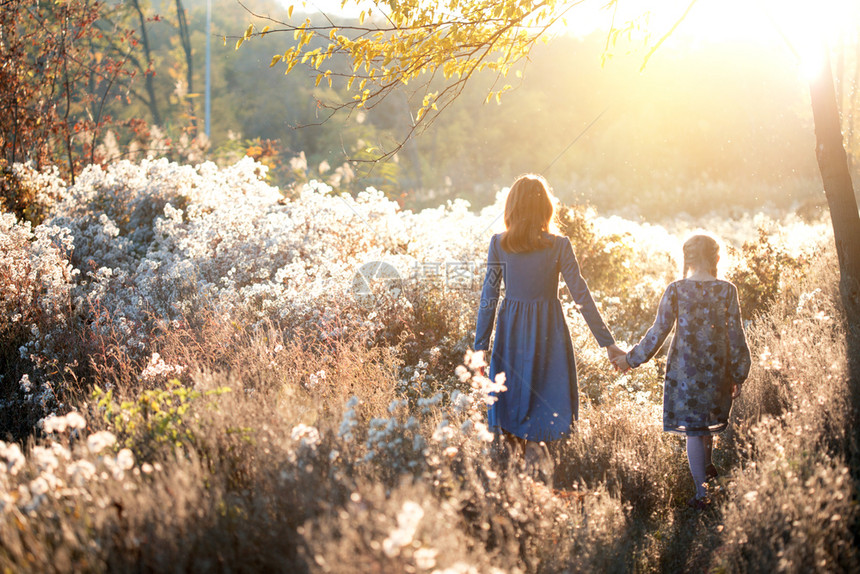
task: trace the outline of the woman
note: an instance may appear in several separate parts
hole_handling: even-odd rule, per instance
[[[495,319],[496,334],[489,362],[489,378],[493,381],[498,373],[504,373],[507,390],[498,394],[497,399],[488,409],[488,425],[496,432],[502,432],[526,452],[526,460],[536,455],[537,441],[553,441],[569,432],[572,422],[578,418],[578,394],[575,359],[570,334],[558,295],[560,272],[573,298],[599,345],[607,350],[609,360],[625,354],[616,345],[596,306],[580,270],[569,239],[549,232],[554,227],[555,210],[548,182],[539,175],[527,174],[518,178],[512,186],[506,200],[504,220],[506,231],[492,236],[478,314],[474,350],[487,350],[497,307],[498,315]],[[504,280],[505,296],[499,303],[500,284]]]

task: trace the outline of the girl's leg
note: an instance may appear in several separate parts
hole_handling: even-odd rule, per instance
[[[686,444],[689,467],[696,486],[696,498],[701,499],[707,497],[707,491],[705,485],[707,480],[706,475],[706,450],[704,437],[694,436],[688,436],[686,440]]]

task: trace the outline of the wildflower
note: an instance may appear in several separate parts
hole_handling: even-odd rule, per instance
[[[467,351],[465,359],[470,369],[475,370],[488,366],[484,358],[484,351],[472,351]]]
[[[490,432],[488,427],[485,423],[481,422],[476,422],[474,427],[476,432],[475,433],[477,439],[484,442],[493,442],[495,437],[494,433]]]
[[[326,374],[325,370],[321,370],[317,372],[309,375],[309,386],[312,388],[316,386],[321,382],[324,382],[326,379]]]
[[[65,432],[68,429],[82,429],[86,427],[86,419],[75,410],[63,416],[58,416],[52,413],[47,417],[39,421],[38,424],[46,434],[59,433]]]
[[[462,365],[458,365],[455,369],[455,373],[459,379],[462,384],[468,381],[471,375],[466,367]]]
[[[432,568],[436,565],[436,557],[439,551],[438,549],[434,549],[422,547],[416,550],[413,555],[415,559],[417,568],[428,570]]]
[[[141,373],[141,379],[145,381],[154,381],[173,376],[178,376],[185,370],[185,366],[175,365],[168,365],[161,357],[159,353],[155,352],[151,356],[147,365]]]
[[[48,471],[53,472],[59,465],[59,460],[51,448],[36,445],[32,448],[32,458],[37,467],[41,471]]]
[[[48,492],[49,488],[48,482],[46,481],[44,477],[40,476],[30,482],[29,487],[30,493],[35,496],[38,497],[42,496]]]
[[[7,462],[5,471],[14,476],[22,469],[26,461],[26,459],[17,443],[12,443],[8,444],[0,440],[0,457],[4,458]]]
[[[124,448],[119,451],[116,458],[116,462],[118,467],[123,470],[127,470],[131,469],[134,465],[134,456],[131,450],[127,448]]]
[[[66,473],[72,480],[75,485],[82,488],[96,473],[96,468],[93,463],[87,460],[82,459],[74,462],[66,467]]]
[[[117,439],[115,435],[108,431],[99,431],[87,437],[87,446],[91,453],[97,454],[106,448],[115,444]]]
[[[312,449],[316,449],[321,440],[320,434],[317,428],[303,424],[299,424],[292,429],[291,434],[292,440],[299,442],[301,447],[306,447]]]
[[[399,555],[401,548],[411,544],[415,535],[418,525],[424,515],[424,509],[418,504],[411,501],[406,501],[397,516],[397,526],[382,543],[383,550],[387,556],[392,557]]]

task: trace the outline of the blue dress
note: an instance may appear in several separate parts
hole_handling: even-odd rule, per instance
[[[628,352],[627,359],[632,368],[652,359],[674,327],[675,333],[668,352],[664,385],[663,416],[663,427],[665,431],[688,436],[705,436],[719,433],[726,428],[732,401],[732,386],[742,384],[748,376],[751,364],[750,352],[746,340],[740,311],[736,286],[727,281],[682,279],[669,285],[662,296],[655,321],[641,341]]]
[[[492,381],[499,372],[505,372],[507,390],[497,394],[498,400],[488,408],[488,425],[496,432],[503,430],[521,438],[536,441],[548,441],[560,438],[569,431],[572,421],[578,418],[578,393],[575,358],[570,334],[559,298],[559,272],[563,277],[573,298],[590,329],[602,348],[614,344],[614,338],[605,324],[583,279],[569,238],[543,232],[552,242],[551,246],[526,253],[507,253],[501,246],[501,234],[495,234],[491,238],[476,327],[474,350],[487,350],[495,316],[496,331],[487,374]],[[504,282],[504,298],[499,301],[500,285]]]

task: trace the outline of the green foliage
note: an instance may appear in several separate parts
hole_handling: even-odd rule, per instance
[[[632,268],[633,251],[629,244],[632,239],[629,233],[620,234],[616,233],[600,234],[595,228],[593,220],[595,214],[589,207],[582,205],[565,206],[558,210],[559,225],[563,234],[570,238],[579,263],[582,275],[587,278],[590,289],[611,296],[621,295],[630,290],[637,277]]]
[[[97,386],[91,395],[104,419],[123,445],[133,450],[139,458],[149,458],[164,444],[178,447],[194,444],[196,439],[193,429],[188,420],[189,416],[196,417],[191,410],[197,405],[202,404],[211,408],[215,406],[213,402],[204,400],[209,397],[216,397],[231,391],[229,387],[224,386],[202,392],[186,387],[178,379],[171,379],[164,389],[143,390],[134,400],[115,401],[113,390],[104,391]]]
[[[783,247],[771,239],[764,228],[759,228],[758,240],[745,242],[740,249],[729,247],[729,253],[740,260],[739,264],[728,273],[727,278],[737,286],[741,308],[745,318],[753,318],[764,313],[781,292],[784,282],[788,277],[802,272],[809,262],[803,255],[797,256],[791,254]]]
[[[634,238],[628,233],[602,233],[595,227],[594,220],[596,214],[591,207],[580,205],[563,205],[558,211],[559,226],[563,234],[570,238],[583,275],[596,299],[602,306],[602,312],[617,338],[630,341],[638,339],[652,322],[662,290],[671,278],[669,271],[673,267],[668,252],[663,260],[641,261],[633,244]]]

